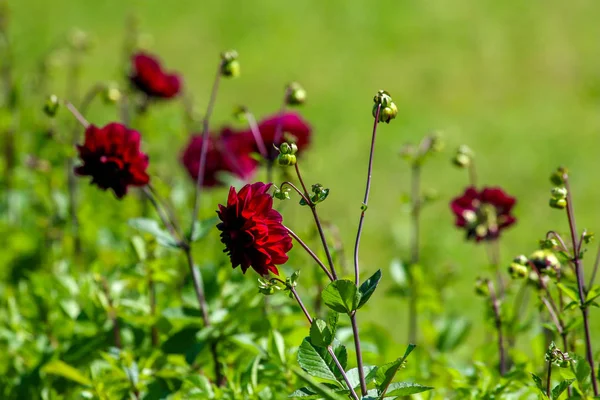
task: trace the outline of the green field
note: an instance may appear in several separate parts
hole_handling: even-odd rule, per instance
[[[474,151],[481,184],[499,185],[518,198],[517,223],[502,240],[503,262],[507,264],[515,254],[531,252],[549,228],[568,233],[564,215],[547,207],[550,185],[547,177],[558,164],[570,167],[579,225],[593,231],[599,229],[598,204],[600,188],[596,183],[600,137],[600,54],[598,50],[600,3],[590,0],[534,2],[478,0],[349,2],[345,1],[215,1],[9,0],[12,12],[10,23],[17,79],[27,84],[42,55],[76,26],[92,35],[95,45],[83,62],[83,89],[100,80],[121,80],[122,44],[126,18],[133,14],[139,19],[141,31],[152,36],[148,47],[165,61],[167,66],[184,74],[186,92],[193,94],[199,111],[205,108],[219,53],[228,48],[238,49],[243,76],[223,83],[212,124],[215,128],[231,122],[233,107],[244,103],[259,117],[277,112],[285,83],[299,80],[308,91],[308,102],[301,111],[314,127],[313,149],[300,162],[307,180],[328,186],[332,191],[320,214],[340,227],[349,254],[356,230],[364,188],[370,138],[372,97],[378,89],[389,90],[400,110],[397,119],[379,129],[372,190],[360,256],[365,270],[387,269],[392,259],[408,257],[408,216],[399,199],[408,190],[409,168],[397,154],[403,143],[416,141],[433,130],[443,133],[447,150],[426,166],[424,187],[438,189],[441,199],[424,212],[423,263],[429,274],[452,265],[460,277],[445,306],[449,312],[460,312],[477,321],[483,317],[483,305],[472,296],[473,279],[486,271],[486,249],[463,241],[447,205],[451,198],[462,192],[468,180],[465,173],[452,167],[449,161],[456,146],[467,143]],[[187,178],[177,159],[186,140],[179,103],[165,103],[137,126],[145,134],[145,147],[154,162],[150,169],[166,181]],[[98,215],[98,221],[111,219],[110,230],[128,232],[118,224],[137,213],[135,196],[120,202],[83,184],[82,216]],[[395,310],[390,329],[398,343],[405,342],[405,305],[385,298],[383,290],[376,299],[386,310]],[[114,111],[99,103],[92,108],[89,119],[99,125],[115,117]],[[308,229],[309,215],[287,209],[283,212],[297,231]],[[62,95],[65,90],[65,68],[58,65],[48,91]],[[32,128],[25,125],[18,139],[24,148],[30,147]],[[99,227],[86,226],[84,217],[83,230],[86,240],[94,243]],[[225,192],[216,191],[212,200],[224,201]],[[592,311],[597,333],[600,313]],[[380,320],[376,311],[363,318]],[[30,104],[32,114],[42,104]]]

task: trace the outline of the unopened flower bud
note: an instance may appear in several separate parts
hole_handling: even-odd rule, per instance
[[[467,168],[470,166],[471,162],[471,158],[468,156],[464,154],[456,154],[452,161],[455,166],[462,168]]]
[[[291,154],[292,150],[290,145],[286,142],[285,142],[280,145],[279,150],[281,154]]]
[[[379,107],[379,122],[383,122],[388,123],[398,115],[398,109],[388,92],[381,90],[374,96],[374,106],[372,112],[373,116],[377,118],[377,111]]]
[[[567,200],[565,199],[558,199],[552,198],[549,200],[549,204],[551,208],[560,209],[565,209],[567,205]]]
[[[524,255],[517,255],[513,260],[513,262],[518,264],[521,265],[527,265],[528,263],[528,258]]]
[[[57,96],[53,94],[49,96],[44,106],[44,112],[50,117],[54,117],[56,114],[58,110],[60,104],[59,100]]]
[[[552,198],[559,200],[560,199],[566,199],[567,197],[567,189],[563,187],[555,187],[551,190],[551,194]]]
[[[518,279],[527,277],[529,272],[528,268],[524,265],[514,262],[509,265],[508,270],[509,273],[513,279]]]
[[[560,263],[558,259],[555,254],[551,251],[547,250],[538,250],[530,255],[529,260],[540,272],[557,271],[560,267]]]
[[[221,64],[221,74],[226,77],[238,77],[240,74],[241,67],[238,59],[238,55],[237,51],[233,50],[229,50],[221,54],[222,63]]]
[[[484,297],[488,297],[490,293],[489,290],[489,280],[484,278],[479,278],[476,280],[475,287],[475,293],[480,296]]]
[[[296,156],[292,154],[284,154],[282,153],[278,155],[277,161],[280,166],[292,166],[296,164]]]
[[[595,236],[593,232],[590,232],[584,231],[583,235],[582,233],[582,238],[585,243],[588,244],[593,240]]]
[[[306,100],[307,95],[306,91],[300,84],[296,82],[292,82],[287,86],[286,91],[287,94],[286,99],[286,103],[291,106],[299,105],[303,104]]]
[[[103,93],[104,97],[104,101],[108,104],[113,104],[118,102],[121,98],[121,93],[117,86],[115,85],[110,85],[105,88],[105,89]]]
[[[556,239],[552,237],[553,238],[545,239],[539,241],[540,249],[545,250],[552,250],[558,247],[559,243]]]
[[[563,167],[559,167],[556,171],[554,171],[550,178],[551,182],[556,186],[560,186],[564,185],[564,176],[568,173],[567,169]]]

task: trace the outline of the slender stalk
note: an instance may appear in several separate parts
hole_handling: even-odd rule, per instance
[[[194,206],[191,221],[190,232],[193,232],[194,224],[198,216],[202,187],[204,182],[204,178],[208,148],[207,142],[209,134],[209,123],[215,104],[221,76],[221,69],[223,61],[220,61],[218,66],[206,112],[203,119],[202,138],[202,143],[203,143],[200,157],[194,197]]]
[[[334,361],[337,367],[350,391],[351,395],[354,400],[359,400],[359,398],[347,376],[342,365],[340,363],[331,345],[327,347],[328,352]],[[285,285],[290,291],[296,300],[302,310],[308,321],[312,325],[313,320],[305,306],[302,301],[295,288],[292,286],[287,285],[284,281],[278,278],[274,278]]]
[[[552,364],[550,360],[548,363],[547,370],[548,368],[546,383],[546,395],[547,395],[549,399],[551,395],[551,380]]]
[[[475,187],[477,187],[477,175],[475,163],[474,159],[471,157],[470,163],[468,168],[469,180],[470,186]]]
[[[268,152],[266,148],[259,129],[258,125],[254,116],[251,112],[247,111],[246,110],[245,115],[249,125],[255,141],[259,150],[259,152],[263,158],[263,159],[268,160]]]
[[[499,301],[496,295],[495,291],[494,286],[491,281],[488,281],[489,292],[492,308],[494,314],[495,324],[498,335],[499,368],[499,372],[502,377],[506,374],[506,349],[505,351],[503,332],[501,315],[499,305]]]
[[[333,261],[333,259],[327,243],[326,237],[316,209],[316,205],[310,200],[310,196],[299,169],[298,162],[295,165],[295,170],[298,177],[300,183],[303,189],[305,197],[304,197],[311,210],[323,247],[331,272],[332,280],[338,280],[337,275]]]
[[[553,237],[557,240],[558,240],[562,247],[562,249],[564,252],[568,252],[568,248],[566,244],[562,238],[557,232],[553,231],[549,231],[546,235],[546,238],[549,239],[552,237]]]
[[[411,211],[411,271],[418,265],[420,257],[420,248],[419,244],[420,228],[420,218],[421,204],[420,193],[421,165],[419,161],[412,164],[411,175],[411,200],[412,204]],[[409,318],[408,337],[410,343],[415,343],[417,338],[418,322],[417,308],[418,292],[417,284],[411,272],[411,290],[409,300]]]
[[[589,323],[588,308],[585,304],[585,288],[583,272],[583,265],[578,251],[579,247],[577,240],[577,231],[571,191],[569,184],[568,174],[564,174],[563,177],[567,194],[567,214],[572,241],[573,249],[573,262],[575,266],[575,271],[577,278],[577,282],[580,304],[580,308],[582,313],[584,328],[586,347],[586,358],[590,366],[590,371],[593,390],[595,396],[599,395],[598,381],[596,377]]]
[[[90,124],[85,118],[72,103],[71,103],[67,101],[64,103],[66,107],[78,121],[86,130],[88,128]]]
[[[155,283],[152,277],[152,271],[148,271],[148,286],[149,294],[150,312],[153,319],[156,315],[156,290]],[[156,348],[159,344],[159,336],[158,327],[154,323],[151,328],[151,338],[152,346]]]
[[[184,245],[181,241],[181,235],[178,231],[171,218],[167,214],[161,205],[161,203],[158,199],[157,193],[148,185],[142,188],[143,193],[153,206],[157,212],[159,217],[169,232],[175,240],[180,240],[179,247],[184,247]]]
[[[325,273],[332,282],[334,278],[326,267],[323,263],[313,251],[309,248],[307,244],[302,241],[301,238],[290,229],[286,227],[286,228],[288,232],[306,251],[317,263]]]
[[[109,307],[109,311],[108,313],[111,320],[113,324],[113,330],[114,344],[117,349],[122,349],[122,342],[121,338],[119,321],[115,311],[112,296],[111,296],[107,281],[104,277],[101,277],[101,282],[103,290],[108,302]]]

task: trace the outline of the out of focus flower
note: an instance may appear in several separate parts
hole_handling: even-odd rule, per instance
[[[233,269],[240,265],[244,274],[250,266],[262,276],[267,276],[270,272],[279,275],[276,265],[284,264],[288,259],[287,253],[292,247],[292,239],[283,224],[281,214],[272,208],[274,199],[267,192],[272,185],[259,182],[253,184],[247,184],[238,192],[231,186],[226,206],[219,205],[218,215],[221,221],[217,226],[221,233],[221,241],[226,247],[224,251],[229,254]]]
[[[287,112],[280,115],[278,114],[264,119],[258,123],[258,128],[267,151],[269,160],[273,161],[277,158],[278,154],[274,146],[278,147],[284,142],[295,143],[298,149],[298,155],[310,145],[312,128],[299,114],[292,112]],[[260,153],[259,149],[250,130],[241,133],[253,148],[253,152]],[[279,123],[281,123],[280,137],[276,137]]]
[[[149,97],[166,99],[174,97],[180,92],[181,86],[181,78],[177,74],[165,72],[160,64],[159,60],[155,57],[146,53],[138,53],[132,56],[132,72],[130,76],[130,80],[138,89]]]
[[[243,180],[248,180],[253,174],[256,168],[257,163],[251,156],[253,149],[248,141],[243,137],[227,128],[224,128],[218,136],[208,136],[206,143],[204,143],[202,135],[198,134],[192,136],[182,155],[181,159],[182,163],[187,170],[191,178],[195,181],[197,180],[201,153],[204,145],[208,146],[206,157],[205,172],[202,185],[205,187],[214,187],[222,183],[219,179],[219,173],[226,172],[234,175]]]
[[[497,239],[500,235],[501,231],[515,223],[516,219],[511,213],[512,209],[516,202],[515,198],[507,195],[501,188],[485,188],[481,191],[477,191],[474,187],[468,187],[461,196],[451,200],[450,207],[456,218],[455,222],[456,226],[465,229],[467,239],[473,239],[478,242],[484,240],[492,240]]]
[[[127,192],[129,186],[145,186],[149,181],[149,176],[146,172],[148,165],[148,156],[140,151],[140,135],[137,131],[129,129],[120,123],[111,123],[101,128],[91,125],[86,129],[84,144],[77,146],[79,157],[84,164],[75,168],[75,174],[82,176],[92,176],[91,184],[95,184],[103,190],[112,189],[118,198],[122,198]]]

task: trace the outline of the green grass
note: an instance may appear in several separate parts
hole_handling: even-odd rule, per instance
[[[472,318],[479,319],[483,310],[471,295],[474,278],[486,270],[485,249],[462,241],[462,233],[455,230],[447,202],[466,185],[466,175],[450,166],[450,154],[457,145],[467,143],[476,151],[480,184],[499,185],[518,198],[518,224],[505,235],[502,246],[504,262],[508,263],[513,255],[530,252],[549,228],[567,232],[563,215],[547,207],[550,171],[560,164],[570,167],[580,228],[598,229],[598,202],[600,187],[596,184],[600,122],[600,58],[597,21],[600,4],[594,1],[500,2],[491,0],[346,2],[341,0],[284,2],[280,1],[136,1],[12,0],[12,30],[19,79],[26,80],[41,55],[74,26],[85,30],[94,36],[96,45],[84,62],[85,88],[99,80],[118,80],[125,17],[131,12],[139,17],[141,30],[153,36],[152,50],[162,56],[168,67],[184,73],[186,90],[194,95],[200,110],[204,110],[219,52],[232,47],[239,51],[243,70],[241,79],[223,83],[213,125],[228,124],[233,106],[245,103],[259,116],[277,111],[285,82],[299,80],[308,91],[309,100],[302,112],[314,126],[314,148],[302,162],[306,179],[331,187],[331,196],[322,208],[322,215],[340,226],[349,251],[353,242],[363,194],[370,136],[372,98],[377,89],[389,90],[401,111],[392,124],[380,127],[374,170],[373,190],[366,221],[361,257],[366,270],[387,269],[391,259],[408,255],[408,220],[398,198],[408,187],[408,168],[397,154],[402,143],[413,142],[434,129],[444,133],[448,151],[426,166],[424,186],[439,189],[441,200],[426,210],[423,225],[424,265],[432,275],[442,265],[453,264],[461,277],[446,306],[449,311],[470,312]],[[150,121],[143,122],[149,151],[161,176],[184,175],[175,158],[186,140],[177,104],[165,104]],[[403,341],[405,307],[385,300],[380,292],[376,300],[398,314],[390,328],[399,342]],[[104,106],[94,107],[90,118],[100,123],[113,117]],[[52,90],[64,93],[64,70],[58,70]],[[118,206],[110,195],[93,195],[108,209]],[[87,228],[86,235],[94,239],[95,228]],[[119,211],[102,211],[117,218]],[[305,227],[299,217],[292,222]],[[93,188],[83,190],[88,197]]]

